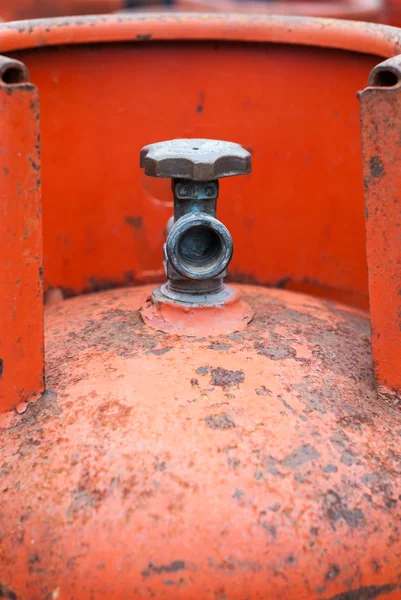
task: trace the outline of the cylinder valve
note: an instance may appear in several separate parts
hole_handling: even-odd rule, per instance
[[[168,223],[168,236],[164,248],[164,264],[168,282],[155,292],[156,299],[190,304],[215,305],[224,302],[230,295],[230,289],[222,283],[233,254],[233,243],[231,235],[226,226],[216,218],[217,202],[219,191],[219,178],[245,174],[251,172],[251,154],[239,144],[222,141],[202,139],[177,139],[145,146],[141,152],[140,163],[147,176],[172,178],[172,188],[174,199],[174,215]]]

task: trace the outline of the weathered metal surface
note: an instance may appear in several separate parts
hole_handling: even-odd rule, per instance
[[[401,394],[401,242],[400,234],[401,220],[400,200],[401,188],[400,174],[401,168],[401,135],[400,131],[401,97],[401,57],[397,56],[382,63],[373,70],[369,79],[369,87],[360,94],[361,108],[361,122],[365,191],[367,246],[370,309],[372,325],[372,337],[373,351],[377,379],[384,391],[391,391]]]
[[[167,237],[163,252],[165,271],[169,282],[159,290],[159,297],[166,292],[170,300],[177,301],[177,293],[183,297],[188,296],[187,303],[200,302],[200,293],[204,298],[204,302],[208,303],[208,298],[213,304],[215,296],[221,292],[224,278],[233,254],[233,243],[231,234],[225,225],[216,219],[217,202],[219,191],[218,178],[249,174],[252,168],[251,154],[239,144],[225,141],[193,138],[189,139],[178,139],[146,145],[140,152],[140,166],[147,176],[172,179],[172,187],[174,199],[174,217],[169,219]]]
[[[254,317],[254,312],[251,306],[239,296],[238,291],[231,286],[223,285],[218,292],[208,292],[202,296],[197,289],[193,294],[174,292],[168,284],[165,284],[153,291],[152,295],[141,309],[141,315],[145,323],[151,328],[159,332],[163,332],[170,335],[196,337],[209,336],[211,331],[215,336],[242,331]]]
[[[152,331],[142,323],[138,310],[152,291],[150,286],[71,299],[46,309],[47,393],[36,405],[31,405],[13,429],[1,432],[0,590],[7,599],[120,600],[124,598],[271,600],[287,598],[337,600],[401,598],[401,502],[401,413],[376,395],[370,350],[370,330],[367,315],[338,305],[289,292],[242,286],[240,290],[257,315],[244,332],[220,337],[179,338]]]
[[[239,144],[220,140],[190,138],[192,139],[178,139],[147,145],[140,152],[140,164],[147,176],[176,179],[186,179],[198,181],[212,181],[220,178],[251,173],[251,154]]]
[[[176,221],[168,236],[166,244],[167,259],[178,273],[186,280],[204,281],[219,277],[225,273],[233,254],[233,244],[231,234],[222,222],[206,213],[200,213],[190,212]]]
[[[38,91],[29,81],[28,71],[22,63],[0,56],[0,171],[1,175],[0,200],[0,413],[18,405],[38,398],[44,389],[43,372],[44,367],[43,346],[43,265],[40,179],[39,118],[39,102]]]
[[[178,135],[234,139],[252,151],[255,174],[237,181],[222,181],[223,193],[231,200],[222,204],[220,216],[232,232],[236,250],[231,267],[231,278],[308,291],[367,306],[367,288],[362,185],[360,174],[360,140],[358,103],[354,93],[365,86],[368,74],[381,56],[387,57],[400,51],[399,33],[393,29],[366,24],[276,17],[174,15],[97,17],[12,24],[0,28],[0,48],[24,59],[41,91],[43,148],[45,288],[60,288],[66,298],[79,292],[148,281],[159,281],[164,277],[161,257],[165,224],[172,211],[171,192],[168,182],[150,180],[133,169],[133,157],[148,140],[168,139]],[[317,92],[311,81],[320,81],[324,68],[326,84]],[[287,108],[295,88],[297,101]],[[302,248],[295,261],[292,247]],[[104,124],[99,137],[99,122]]]

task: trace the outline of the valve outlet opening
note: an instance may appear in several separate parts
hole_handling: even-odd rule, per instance
[[[394,87],[399,84],[399,78],[397,74],[393,71],[388,69],[378,69],[374,74],[373,78],[372,85],[376,87]]]
[[[27,82],[27,77],[26,73],[23,68],[16,65],[12,65],[5,69],[1,74],[1,78],[3,83],[8,84],[18,84]]]
[[[178,258],[186,270],[195,273],[204,273],[214,270],[221,260],[223,260],[225,252],[224,243],[222,239],[218,233],[209,227],[200,225],[197,225],[185,231],[178,241],[177,248],[177,254]]]

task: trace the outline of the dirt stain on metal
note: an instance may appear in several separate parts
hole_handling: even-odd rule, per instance
[[[265,396],[272,395],[272,391],[265,386],[263,385],[261,386],[255,390],[255,391],[258,396]]]
[[[320,455],[313,446],[306,444],[296,449],[283,460],[282,463],[285,467],[296,468],[312,460],[320,459]]]
[[[212,368],[208,366],[204,366],[196,369],[196,373],[203,376],[209,374],[211,369]]]
[[[143,225],[143,220],[141,216],[128,216],[125,218],[125,222],[131,227],[135,229],[141,229]]]
[[[200,92],[199,95],[199,101],[197,106],[196,111],[198,114],[202,113],[204,109],[205,97],[205,96],[204,92]]]
[[[212,429],[227,430],[225,429],[235,428],[235,424],[231,416],[225,413],[215,415],[210,415],[204,419],[207,426]]]
[[[336,564],[331,564],[327,573],[325,577],[326,581],[335,580],[333,579],[337,578],[341,571],[339,566]]]
[[[396,589],[396,585],[392,584],[388,584],[381,586],[369,586],[363,587],[353,590],[338,594],[327,599],[328,600],[373,600],[383,595],[387,595]]]
[[[174,573],[182,570],[186,570],[185,561],[180,560],[176,560],[169,564],[157,566],[152,563],[149,563],[146,569],[144,569],[141,573],[143,577],[148,577],[153,575],[157,575],[165,573]]]
[[[366,521],[363,512],[359,509],[350,509],[339,495],[330,489],[325,496],[323,502],[323,508],[325,516],[331,523],[334,530],[335,530],[335,524],[342,519],[343,519],[350,528],[354,529],[365,525]]]
[[[242,370],[232,371],[219,367],[212,370],[212,374],[211,381],[212,385],[223,387],[223,388],[238,385],[245,381],[245,375]]]
[[[377,178],[382,178],[385,174],[385,169],[383,164],[379,158],[378,156],[373,156],[370,158],[369,165],[370,173],[372,177]]]
[[[16,593],[11,590],[4,584],[0,582],[0,598],[7,600],[17,600],[17,596]]]

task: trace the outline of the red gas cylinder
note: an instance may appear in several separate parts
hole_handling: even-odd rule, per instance
[[[11,599],[107,600],[160,598],[164,600],[299,599],[354,600],[401,597],[401,415],[398,407],[401,391],[401,327],[400,166],[401,56],[393,56],[373,68],[367,88],[360,93],[362,154],[370,312],[293,291],[225,282],[237,236],[220,216],[236,209],[229,191],[265,175],[252,168],[252,153],[240,144],[197,136],[150,142],[130,157],[133,172],[139,171],[148,182],[165,182],[170,189],[172,218],[161,227],[165,282],[83,295],[43,307],[43,266],[38,93],[21,61],[3,57],[0,62],[1,143],[0,166],[4,183],[0,201],[1,250],[0,429],[0,597]],[[370,25],[367,37],[373,52],[398,52],[400,41],[395,30]],[[300,22],[321,32],[336,26],[346,35],[355,26],[317,21]],[[290,246],[295,262],[303,247]],[[44,337],[46,365],[42,371]],[[266,238],[272,225],[264,224]]]

